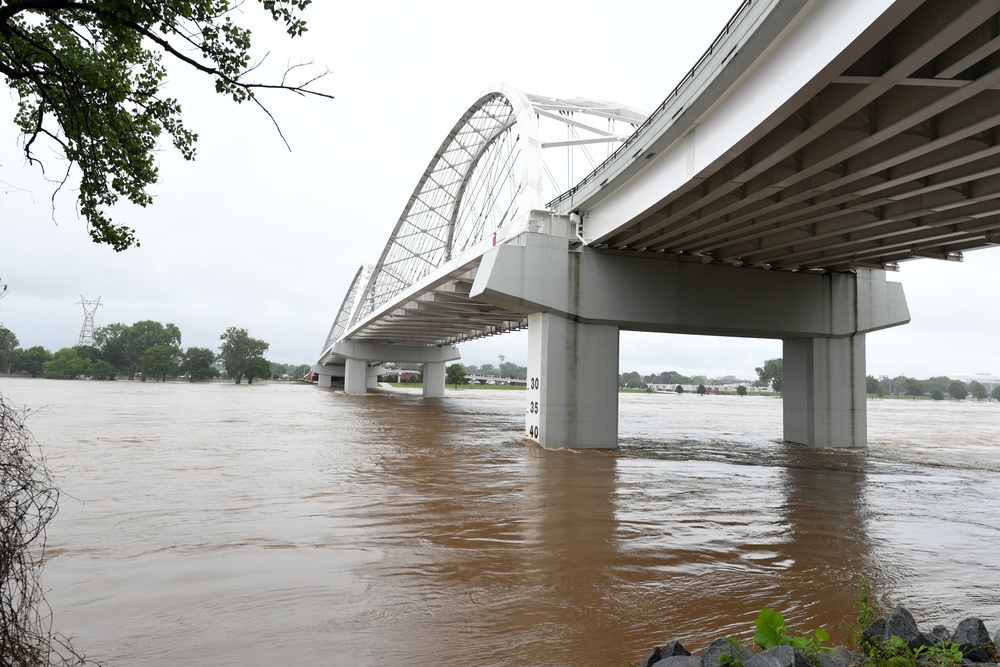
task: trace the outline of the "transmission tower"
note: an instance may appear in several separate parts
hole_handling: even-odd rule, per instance
[[[100,301],[101,297],[99,297],[95,300],[87,300],[81,294],[81,302],[77,305],[81,305],[84,311],[84,321],[79,335],[78,346],[88,345],[93,346],[94,342],[93,338],[94,330],[94,316],[97,309],[101,305]]]

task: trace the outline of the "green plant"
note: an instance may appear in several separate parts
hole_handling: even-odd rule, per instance
[[[858,593],[858,598],[854,605],[856,612],[856,621],[854,629],[843,628],[848,638],[848,646],[853,649],[863,649],[867,643],[863,633],[878,617],[879,610],[871,584],[866,579],[862,579],[857,583]]]
[[[753,638],[754,642],[765,650],[780,645],[788,645],[808,654],[815,654],[831,651],[832,647],[822,645],[831,638],[825,628],[821,627],[803,636],[795,636],[788,634],[782,614],[764,607],[759,614],[755,622],[758,631]]]
[[[741,653],[739,649],[742,645],[740,641],[734,638],[726,636],[722,638],[730,645],[730,651],[719,656],[718,661],[719,665],[723,667],[743,667],[743,663],[740,657]]]
[[[915,656],[920,663],[935,667],[948,667],[961,664],[965,658],[960,646],[953,642],[947,641],[931,646],[926,646],[920,647],[914,650]]]
[[[888,641],[875,645],[869,644],[866,652],[874,667],[955,667],[962,664],[964,656],[959,645],[952,642],[942,642],[936,645],[911,648],[905,640],[898,636],[893,635]]]

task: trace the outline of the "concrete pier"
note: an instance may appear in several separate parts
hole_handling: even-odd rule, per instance
[[[423,395],[429,397],[444,396],[446,363],[460,359],[458,348],[453,346],[415,346],[368,343],[347,340],[338,342],[334,349],[337,355],[344,360],[344,366],[319,364],[313,366],[312,371],[318,374],[320,387],[331,387],[335,377],[343,377],[345,392],[349,394],[364,394],[377,387],[377,378],[384,370],[380,362],[415,363],[424,363],[423,384]]]

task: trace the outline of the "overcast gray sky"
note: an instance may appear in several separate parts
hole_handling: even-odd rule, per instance
[[[143,247],[120,253],[92,244],[74,210],[74,192],[57,195],[54,215],[50,207],[51,187],[35,169],[23,166],[13,125],[14,101],[0,93],[0,279],[9,284],[9,296],[0,305],[0,319],[28,346],[39,344],[53,350],[76,344],[83,318],[79,298],[103,298],[97,325],[151,319],[179,325],[184,345],[217,348],[219,334],[232,325],[270,342],[269,358],[278,362],[313,363],[357,267],[376,261],[415,184],[448,130],[484,89],[501,81],[529,93],[609,100],[651,111],[699,57],[735,10],[738,0],[690,2],[507,1],[471,3],[458,1],[351,3],[323,0],[307,10],[310,29],[305,39],[291,41],[251,14],[260,53],[271,50],[261,76],[280,74],[286,63],[310,59],[332,71],[319,87],[337,96],[331,101],[274,94],[265,98],[293,149],[289,153],[264,113],[215,95],[209,80],[174,67],[167,93],[181,100],[188,126],[200,134],[197,161],[186,164],[170,147],[163,147],[155,205],[144,210],[122,206],[114,215],[136,229]],[[982,371],[1000,374],[1000,311],[997,295],[1000,248],[966,254],[965,263],[911,262],[889,278],[904,283],[913,323],[868,336],[868,372],[876,374],[927,376]],[[620,368],[646,373],[667,370],[751,378],[762,360],[781,355],[780,341],[622,333]],[[495,337],[461,346],[465,363],[495,363],[498,354],[525,365],[526,334]],[[64,169],[54,158],[48,165],[50,177]]]

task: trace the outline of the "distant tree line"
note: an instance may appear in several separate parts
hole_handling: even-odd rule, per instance
[[[653,384],[678,386],[685,385],[691,386],[706,385],[713,386],[735,384],[743,381],[732,375],[710,378],[705,375],[696,375],[688,376],[672,370],[643,376],[638,371],[633,371],[619,374],[618,379],[619,388],[636,389],[646,389]]]
[[[948,397],[961,401],[971,397],[978,402],[990,398],[1000,401],[1000,385],[994,386],[991,391],[983,384],[973,379],[969,383],[942,375],[920,380],[902,375],[891,378],[886,376],[879,378],[869,375],[866,378],[866,391],[871,396],[880,398],[888,395],[909,396],[915,399],[925,395],[937,401],[943,400]]]
[[[521,379],[527,379],[527,367],[518,365],[512,362],[505,361],[498,366],[488,363],[479,366],[475,365],[466,365],[460,364],[463,368],[466,375],[476,375],[498,377]]]
[[[309,370],[309,364],[292,365],[272,363],[263,356],[270,346],[267,342],[250,337],[246,329],[230,327],[221,335],[218,352],[208,348],[197,347],[181,348],[181,332],[175,324],[145,320],[129,325],[116,323],[94,330],[94,345],[83,345],[63,348],[53,353],[38,345],[24,349],[12,331],[0,325],[0,372],[27,374],[34,378],[76,379],[82,377],[98,380],[112,380],[120,378],[164,381],[168,378],[184,377],[193,382],[209,380],[223,376],[238,384],[245,380],[250,384],[256,379],[302,378]]]

